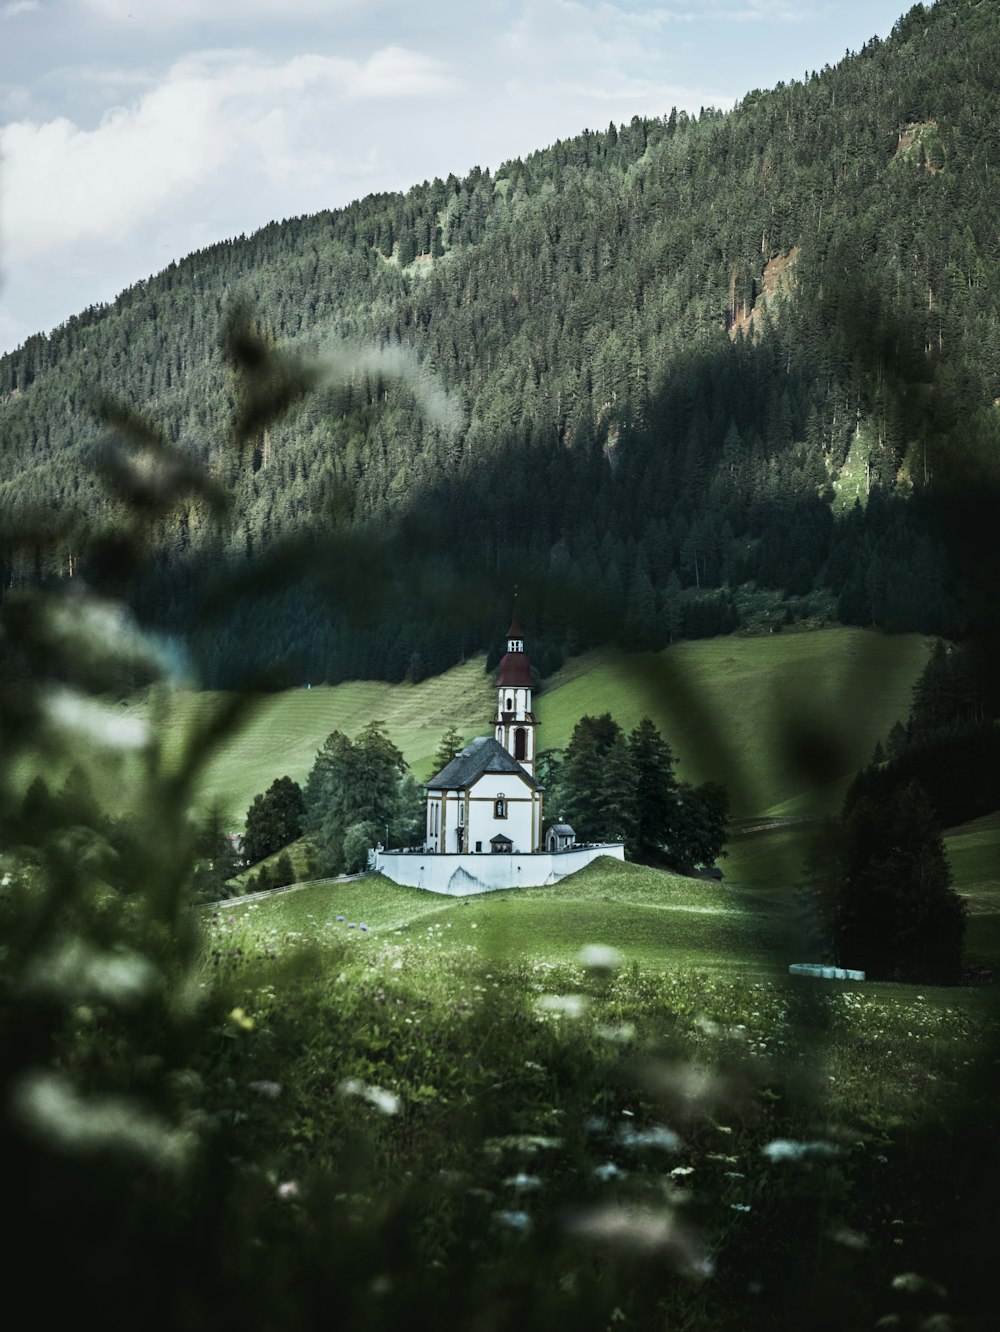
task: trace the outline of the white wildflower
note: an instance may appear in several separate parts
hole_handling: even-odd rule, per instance
[[[268,1080],[256,1080],[248,1084],[248,1089],[258,1095],[265,1099],[274,1100],[280,1096],[282,1089],[282,1085],[276,1081]]]
[[[621,1170],[617,1165],[612,1162],[606,1162],[595,1167],[593,1172],[596,1177],[602,1181],[607,1181],[611,1179],[626,1177],[627,1172]]]
[[[680,1267],[692,1276],[709,1277],[713,1270],[712,1258],[700,1237],[686,1225],[682,1224],[671,1211],[612,1204],[608,1204],[585,1211],[569,1224],[571,1232],[590,1240],[642,1253],[666,1252],[671,1255]]]
[[[618,1138],[624,1146],[633,1148],[656,1147],[669,1152],[676,1152],[681,1147],[681,1140],[673,1130],[661,1125],[642,1130],[634,1130],[627,1126],[623,1126],[619,1129]]]
[[[542,1187],[542,1181],[540,1177],[536,1175],[530,1175],[523,1172],[517,1174],[509,1177],[504,1180],[504,1184],[521,1191],[533,1191]]]
[[[863,1251],[870,1247],[870,1241],[866,1235],[845,1227],[830,1231],[830,1238],[835,1242],[855,1251]]]
[[[391,1115],[398,1113],[401,1107],[401,1102],[398,1096],[391,1092],[376,1085],[363,1084],[359,1079],[345,1079],[340,1084],[339,1090],[345,1095],[354,1096],[366,1101],[384,1114]]]
[[[823,1141],[804,1142],[786,1139],[774,1139],[761,1149],[763,1154],[771,1161],[800,1160],[808,1156],[835,1156],[841,1154],[842,1149],[837,1145]]]
[[[535,1005],[536,1011],[540,1013],[578,1018],[584,1013],[586,1006],[586,1000],[584,996],[576,994],[562,995],[541,995]]]
[[[86,996],[104,1002],[126,1006],[136,1003],[149,994],[157,982],[158,973],[153,963],[141,954],[123,951],[114,953],[97,951],[80,939],[76,938],[57,944],[52,950],[36,960],[26,973],[24,985],[29,991],[46,994]]]
[[[584,946],[579,956],[581,964],[591,970],[601,972],[609,972],[617,968],[621,963],[622,957],[619,951],[611,946],[596,944]]]
[[[14,1090],[12,1101],[14,1114],[37,1134],[66,1152],[85,1155],[111,1150],[132,1153],[168,1167],[182,1164],[194,1142],[188,1135],[169,1128],[166,1123],[144,1112],[137,1104],[118,1097],[86,1097],[79,1094],[66,1078],[51,1072],[37,1072],[24,1077]]]

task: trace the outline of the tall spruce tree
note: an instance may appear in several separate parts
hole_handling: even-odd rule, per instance
[[[932,983],[953,983],[959,978],[965,930],[966,903],[953,890],[942,838],[930,801],[916,782],[890,789],[880,800],[858,799],[848,813],[832,823],[827,836],[815,850],[809,866],[809,888],[826,942],[837,964],[864,970],[871,978]]]
[[[678,785],[674,770],[674,755],[650,718],[644,718],[631,733],[628,741],[635,781],[633,852],[638,858],[655,857],[674,841],[678,828],[679,800]]]
[[[433,771],[435,775],[450,763],[465,746],[461,736],[453,724],[441,736],[433,761]]]
[[[255,863],[287,845],[301,835],[304,811],[304,799],[301,787],[286,775],[275,780],[264,794],[256,795],[247,813],[244,840],[244,852],[249,863]]]
[[[628,743],[618,723],[607,713],[597,717],[583,716],[574,728],[561,771],[559,788],[561,812],[574,828],[579,840],[598,841],[632,841],[635,829],[636,775]]]

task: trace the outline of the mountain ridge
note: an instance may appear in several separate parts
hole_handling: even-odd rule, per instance
[[[107,523],[113,511],[84,470],[98,434],[85,413],[93,389],[113,392],[157,421],[170,441],[208,464],[237,497],[230,532],[209,539],[195,510],[156,533],[156,562],[135,603],[144,621],[192,637],[195,607],[212,567],[251,565],[281,537],[345,524],[377,534],[398,577],[380,626],[358,630],[306,577],[269,605],[241,604],[199,650],[206,681],[226,683],[247,639],[260,643],[257,666],[284,659],[291,674],[319,678],[437,672],[471,648],[489,646],[511,582],[547,579],[591,590],[604,605],[624,609],[639,641],[655,644],[734,628],[752,591],[763,608],[784,592],[785,612],[942,634],[962,628],[944,552],[919,511],[924,476],[948,463],[956,419],[976,447],[989,447],[997,426],[988,413],[1000,392],[1000,325],[992,292],[999,289],[988,131],[1000,109],[990,57],[1000,46],[998,14],[973,0],[941,0],[931,11],[916,5],[891,34],[807,80],[749,93],[732,112],[673,113],[563,140],[526,158],[279,224],[197,253],[0,361],[0,424],[9,468],[0,501],[16,513],[55,503]],[[277,339],[307,358],[344,342],[378,349],[386,361],[308,399],[262,437],[242,468],[219,445],[233,392],[216,345],[228,303],[245,297]],[[414,357],[454,409],[452,421],[427,419],[412,383],[389,376],[397,350]],[[594,632],[568,628],[542,599],[536,610],[546,671]],[[66,551],[0,553],[5,589],[43,572],[66,576]],[[794,251],[796,277],[776,319],[765,298],[769,264]],[[857,476],[864,509],[835,514],[830,505],[845,470]],[[476,609],[435,628],[426,608],[464,599]],[[737,310],[753,311],[747,337],[726,336]],[[898,157],[905,128],[935,123],[935,136],[917,136]]]

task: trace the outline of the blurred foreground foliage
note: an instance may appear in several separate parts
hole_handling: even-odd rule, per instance
[[[137,721],[122,701],[133,687],[163,678],[165,663],[124,614],[121,596],[142,568],[147,528],[184,502],[225,517],[228,503],[212,478],[172,450],[149,424],[118,405],[102,403],[106,436],[96,463],[121,504],[121,522],[85,538],[90,581],[21,591],[0,606],[0,744],[2,1165],[8,1215],[7,1264],[15,1279],[44,1260],[51,1278],[31,1289],[32,1316],[44,1326],[83,1314],[107,1327],[275,1329],[331,1323],[357,1328],[835,1327],[987,1327],[981,1282],[991,1257],[989,1232],[974,1223],[996,1180],[996,1040],[987,1004],[977,1011],[981,1042],[967,1021],[927,1037],[929,1076],[900,1063],[883,1096],[885,1032],[850,1025],[837,1064],[838,1012],[813,989],[648,977],[598,948],[572,974],[541,975],[483,961],[311,950],[306,938],[284,953],[273,939],[201,932],[188,895],[206,833],[190,815],[201,766],[254,702],[236,693],[167,765],[156,728]],[[234,450],[310,385],[310,370],[281,356],[238,309],[226,334],[234,371]],[[387,585],[376,538],[331,532],[326,593],[340,604],[376,617]],[[833,740],[790,719],[787,745],[814,774],[829,766]],[[697,688],[671,667],[644,663],[635,688],[670,688],[678,707],[699,708]],[[527,603],[570,621],[586,612],[552,586],[521,589]],[[273,554],[269,575],[278,583],[310,554],[291,545]],[[854,1105],[836,1086],[850,1060]]]

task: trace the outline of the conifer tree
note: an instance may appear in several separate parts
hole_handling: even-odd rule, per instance
[[[433,773],[436,775],[454,759],[464,746],[463,740],[453,724],[441,736],[433,761]]]
[[[276,861],[273,868],[273,881],[275,887],[285,887],[294,883],[296,878],[295,872],[291,858],[287,851],[283,851]]]
[[[250,864],[263,859],[298,838],[302,832],[304,801],[302,788],[287,775],[275,780],[264,794],[256,795],[247,813],[244,840],[244,852]]]
[[[848,813],[832,823],[830,834],[814,853],[810,866],[810,890],[824,935],[838,965],[861,969],[871,978],[952,984],[959,978],[966,912],[964,901],[952,890],[950,870],[933,808],[923,790],[915,782],[889,790],[877,801],[862,796]]]
[[[633,853],[642,859],[655,855],[671,843],[676,833],[679,803],[677,782],[674,772],[674,755],[650,718],[644,718],[629,736],[629,747],[635,778]]]
[[[632,840],[635,828],[636,774],[628,744],[620,727],[608,713],[598,717],[583,716],[574,728],[561,772],[560,789],[561,812],[573,826],[580,840],[603,841]]]

